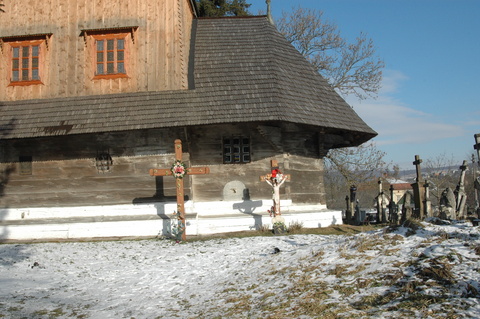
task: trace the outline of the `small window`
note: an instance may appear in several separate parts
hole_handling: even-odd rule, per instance
[[[95,53],[94,57],[95,63],[95,74],[94,78],[98,79],[101,78],[108,78],[127,77],[127,43],[126,38],[129,33],[117,33],[113,34],[96,34],[91,36],[95,39]]]
[[[11,49],[10,79],[10,85],[23,85],[42,84],[41,80],[42,72],[41,68],[44,52],[46,48],[45,44],[45,40],[34,40],[32,41],[20,41],[8,42]]]
[[[19,174],[22,175],[32,175],[32,156],[20,156],[19,159]]]
[[[96,75],[104,75],[121,74],[125,74],[125,38],[115,38],[113,39],[96,40]]]
[[[106,173],[110,172],[113,165],[113,161],[111,155],[107,152],[104,152],[97,154],[95,161],[96,161],[96,165],[98,173]]]
[[[223,140],[223,162],[227,164],[247,163],[251,162],[250,143],[250,138],[242,137],[224,137]]]

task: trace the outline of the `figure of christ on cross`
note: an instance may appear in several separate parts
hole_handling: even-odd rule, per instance
[[[191,167],[187,168],[185,164],[182,161],[182,144],[181,140],[177,139],[174,144],[175,154],[175,161],[171,168],[163,169],[150,169],[148,173],[152,176],[173,176],[176,180],[176,186],[177,214],[181,223],[181,231],[182,241],[186,241],[186,221],[184,203],[184,184],[183,179],[184,175],[198,175],[211,173],[209,167]]]
[[[268,183],[273,189],[273,204],[272,209],[270,213],[274,217],[281,215],[280,206],[280,186],[286,181],[291,179],[290,174],[282,174],[279,169],[277,160],[271,160],[271,174],[264,175],[260,176],[260,180]]]

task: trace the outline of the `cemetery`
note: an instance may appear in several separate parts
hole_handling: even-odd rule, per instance
[[[467,196],[465,188],[467,165],[466,159],[459,167],[458,183],[437,191],[441,193],[437,206],[432,206],[431,191],[433,184],[423,177],[421,166],[422,160],[419,155],[415,155],[415,159],[412,163],[415,167],[416,174],[414,182],[410,184],[403,181],[401,183],[395,182],[390,183],[387,192],[382,185],[382,177],[378,181],[379,190],[375,200],[376,213],[367,216],[366,212],[361,210],[356,197],[357,190],[355,186],[350,187],[350,194],[346,196],[345,222],[351,224],[375,223],[379,224],[400,225],[411,219],[423,220],[430,217],[434,217],[444,220],[468,220],[475,226],[479,226],[480,218],[479,193],[480,189],[480,178],[476,174],[480,166],[480,134],[475,134],[475,143],[473,147],[477,154],[477,161],[472,154],[472,164],[471,168],[472,178],[471,184],[473,190],[474,204],[467,208]]]

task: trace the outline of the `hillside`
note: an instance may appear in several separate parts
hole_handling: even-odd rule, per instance
[[[299,235],[199,240],[178,244],[168,240],[158,240],[24,244],[0,244],[0,318],[264,318],[476,318],[480,312],[480,229],[465,223],[438,225],[427,223],[410,223],[409,227],[387,228],[351,235]]]

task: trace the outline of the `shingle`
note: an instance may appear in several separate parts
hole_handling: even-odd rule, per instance
[[[196,25],[194,72],[195,90],[159,92],[145,92],[9,102],[0,103],[0,137],[9,139],[38,137],[59,134],[78,134],[152,128],[261,121],[285,121],[339,131],[352,142],[357,145],[377,135],[309,64],[264,17],[244,18],[198,19]],[[52,128],[68,125],[70,130],[56,131]],[[186,115],[178,118],[178,113]]]

